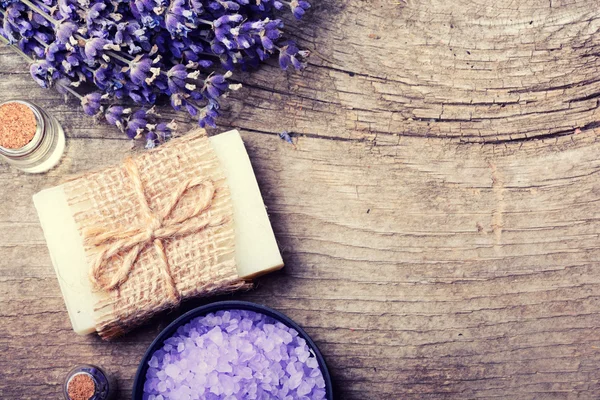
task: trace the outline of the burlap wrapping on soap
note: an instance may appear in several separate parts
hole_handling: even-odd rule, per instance
[[[88,174],[65,184],[65,191],[77,225],[84,240],[86,257],[91,268],[91,279],[99,297],[95,310],[96,330],[103,339],[110,339],[116,337],[143,323],[157,313],[177,306],[182,299],[230,292],[249,286],[237,274],[234,252],[233,212],[228,185],[218,160],[204,132],[197,130],[129,160],[119,166]],[[124,274],[123,269],[128,263],[132,265]]]

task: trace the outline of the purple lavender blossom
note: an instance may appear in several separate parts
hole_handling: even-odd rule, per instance
[[[56,29],[56,38],[58,43],[65,44],[69,42],[75,32],[77,31],[78,27],[75,23],[71,22],[62,22]]]
[[[107,39],[99,38],[93,38],[85,41],[84,52],[86,61],[93,62],[101,53],[105,46],[111,43]]]
[[[129,74],[132,82],[137,85],[142,85],[145,81],[145,80],[151,76],[152,61],[148,56],[143,56],[137,58],[130,63],[130,70]]]
[[[280,139],[281,139],[285,141],[290,144],[294,144],[293,140],[290,134],[287,130],[285,130],[280,133],[279,134]]]
[[[24,5],[20,3],[12,3],[6,10],[5,19],[14,31],[18,32],[22,37],[31,37],[35,33],[31,32],[33,27],[30,21],[25,15],[24,13],[26,9]]]
[[[85,19],[88,29],[90,29],[97,23],[97,19],[101,16],[101,13],[107,8],[106,4],[102,2],[98,2],[90,6],[85,15]]]
[[[297,19],[301,19],[305,13],[310,7],[310,5],[307,1],[299,0],[291,0],[290,5],[291,8],[294,15]]]
[[[168,86],[170,93],[176,93],[180,92],[185,91],[186,79],[188,75],[187,68],[182,64],[178,64],[174,66],[167,72]]]
[[[225,24],[237,23],[243,20],[243,16],[239,14],[234,14],[232,15],[225,15],[221,17],[214,21],[213,25],[215,26],[213,27],[219,27]]]
[[[111,106],[106,110],[105,115],[106,120],[110,125],[114,125],[123,130],[123,125],[124,117],[129,114],[132,110],[119,106]]]
[[[206,106],[201,110],[199,122],[199,126],[203,128],[207,126],[215,128],[216,126],[216,121],[215,121],[219,114],[219,108],[218,103],[212,101]]]
[[[85,113],[92,116],[96,114],[102,110],[101,101],[102,95],[98,92],[92,92],[82,98],[81,103]]]
[[[150,126],[148,134],[146,136],[146,143],[145,148],[150,149],[156,147],[159,143],[164,142],[172,138],[172,131],[176,129],[177,124],[173,121],[169,123],[161,123]]]
[[[14,43],[18,42],[18,33],[14,27],[12,25],[8,18],[4,18],[2,22],[2,28],[0,32],[1,35],[7,39],[9,44],[14,44]]]
[[[37,41],[25,38],[21,38],[18,42],[18,45],[21,50],[26,53],[31,53],[35,54],[39,58],[43,58],[45,54],[45,48],[40,45]]]
[[[148,124],[147,115],[147,110],[141,109],[132,114],[131,117],[127,120],[125,128],[125,132],[129,138],[133,139],[137,137],[142,134],[145,130]]]
[[[41,87],[46,88],[50,87],[54,79],[58,78],[56,69],[47,61],[39,61],[30,65],[30,73],[32,77]]]
[[[164,22],[167,30],[175,37],[187,37],[188,32],[192,29],[186,24],[192,23],[194,19],[192,11],[186,8],[186,4],[185,0],[172,0],[172,1],[167,11]]]
[[[232,73],[227,73],[223,75],[215,74],[210,76],[206,79],[204,84],[203,91],[207,98],[211,98],[215,100],[219,98],[224,92],[228,90],[229,84],[226,79],[230,77]]]
[[[294,43],[288,43],[288,44],[280,48],[279,62],[281,69],[286,70],[290,64],[294,66],[295,69],[300,70],[304,68],[305,64],[301,61],[300,61],[299,57],[304,57],[308,56],[308,52],[301,52],[298,48]]]
[[[325,381],[318,362],[312,350],[297,331],[266,315],[244,310],[228,310],[210,313],[203,317],[196,318],[179,328],[173,336],[165,340],[163,346],[153,354],[149,361],[144,386],[144,398],[166,400],[184,398],[223,399],[297,399],[322,400],[326,398]]]
[[[77,11],[77,7],[74,3],[76,2],[72,0],[57,0],[58,10],[59,8],[60,13],[63,18],[71,17]]]

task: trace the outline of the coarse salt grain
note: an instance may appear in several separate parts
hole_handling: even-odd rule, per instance
[[[35,116],[33,112],[27,105],[16,102],[9,102],[0,106],[0,146],[9,149],[16,149],[21,148],[28,144],[33,138],[37,128],[37,124]]]
[[[155,352],[149,360],[144,389],[144,400],[219,400],[250,399],[321,400],[326,398],[325,381],[313,351],[294,329],[263,314],[245,310],[218,311],[198,318],[178,328],[177,332],[165,341],[163,347]]]

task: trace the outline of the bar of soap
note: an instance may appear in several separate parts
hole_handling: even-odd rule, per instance
[[[239,132],[234,130],[209,138],[224,171],[230,189],[234,215],[235,243],[235,258],[239,277],[249,279],[281,268],[283,263],[251,164]],[[93,312],[96,299],[88,278],[88,271],[82,238],[78,231],[62,185],[41,191],[32,197],[44,232],[52,261],[61,289],[74,331],[79,334],[88,334],[95,331]]]

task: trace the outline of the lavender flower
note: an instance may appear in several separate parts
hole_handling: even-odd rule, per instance
[[[13,3],[7,8],[5,18],[12,30],[17,32],[23,37],[29,37],[33,36],[32,25],[28,18],[26,18],[24,14],[25,8],[23,4],[19,3]]]
[[[178,64],[174,66],[167,72],[168,86],[170,93],[176,93],[180,92],[185,91],[186,82],[185,81],[188,76],[187,68],[183,64]]]
[[[125,116],[129,114],[132,110],[119,106],[110,106],[106,111],[105,116],[106,120],[109,124],[114,125],[123,130],[123,121]]]
[[[64,44],[69,43],[75,32],[77,31],[78,27],[75,23],[71,22],[62,22],[56,29],[56,38],[59,44]]]
[[[58,78],[57,71],[51,64],[46,61],[39,61],[30,65],[30,73],[32,77],[41,87],[46,88],[51,87],[53,80]]]
[[[81,103],[85,113],[92,116],[96,114],[102,110],[101,101],[102,95],[98,92],[92,92],[82,98]]]
[[[88,62],[92,62],[99,56],[101,52],[104,48],[106,46],[110,43],[107,39],[99,38],[93,38],[85,41],[84,51],[85,57]]]
[[[218,107],[218,103],[213,102],[209,102],[209,104],[202,109],[200,115],[199,126],[203,128],[207,126],[212,127],[216,127],[215,119],[219,116]]]
[[[306,65],[297,57],[308,57],[308,52],[304,51],[300,51],[297,46],[293,43],[288,43],[288,44],[280,48],[279,62],[281,69],[286,70],[290,64],[294,66],[295,69],[299,70],[303,69]]]
[[[279,135],[280,139],[281,139],[287,142],[287,143],[294,144],[294,143],[290,134],[287,130],[282,131],[284,132],[279,133]]]
[[[58,0],[57,2],[58,8],[63,18],[71,17],[76,11],[78,9],[72,0]]]
[[[294,15],[297,19],[301,19],[305,13],[310,7],[310,5],[307,1],[299,0],[291,0],[290,5],[291,8]]]
[[[14,27],[12,25],[8,18],[4,18],[3,20],[2,29],[0,33],[4,38],[6,38],[9,44],[13,44],[17,42],[18,42],[18,33]]]
[[[142,57],[137,57],[129,64],[130,70],[129,74],[132,82],[137,85],[142,85],[150,79],[150,83],[160,72],[160,70],[153,69],[153,60],[146,56],[140,56]]]
[[[39,45],[37,41],[28,39],[27,38],[23,38],[18,41],[18,45],[21,50],[26,53],[31,53],[35,54],[39,58],[43,58],[45,52],[45,48]]]
[[[91,29],[97,22],[97,18],[98,20],[102,12],[107,8],[106,4],[102,2],[99,2],[94,4],[89,8],[85,14],[85,19],[88,29]]]
[[[148,149],[154,148],[159,144],[168,140],[172,137],[172,131],[177,128],[177,124],[173,121],[169,123],[161,123],[152,125],[148,125],[148,132],[146,135],[146,143],[145,147]]]
[[[193,15],[192,11],[185,8],[185,0],[172,0],[171,4],[166,14],[164,22],[167,30],[175,37],[186,37],[191,28],[185,24],[187,23],[193,23]]]
[[[125,127],[125,132],[129,138],[133,139],[139,137],[145,130],[148,123],[146,110],[140,109],[133,114],[128,120]]]
[[[209,76],[206,80],[203,88],[203,92],[207,98],[215,100],[219,98],[229,87],[229,83],[225,80],[232,75],[231,72],[227,72],[226,74],[222,75],[217,74]]]
[[[213,26],[215,27],[219,27],[225,24],[235,23],[239,22],[243,20],[243,16],[239,14],[234,14],[232,15],[225,15],[221,17],[214,21]]]

